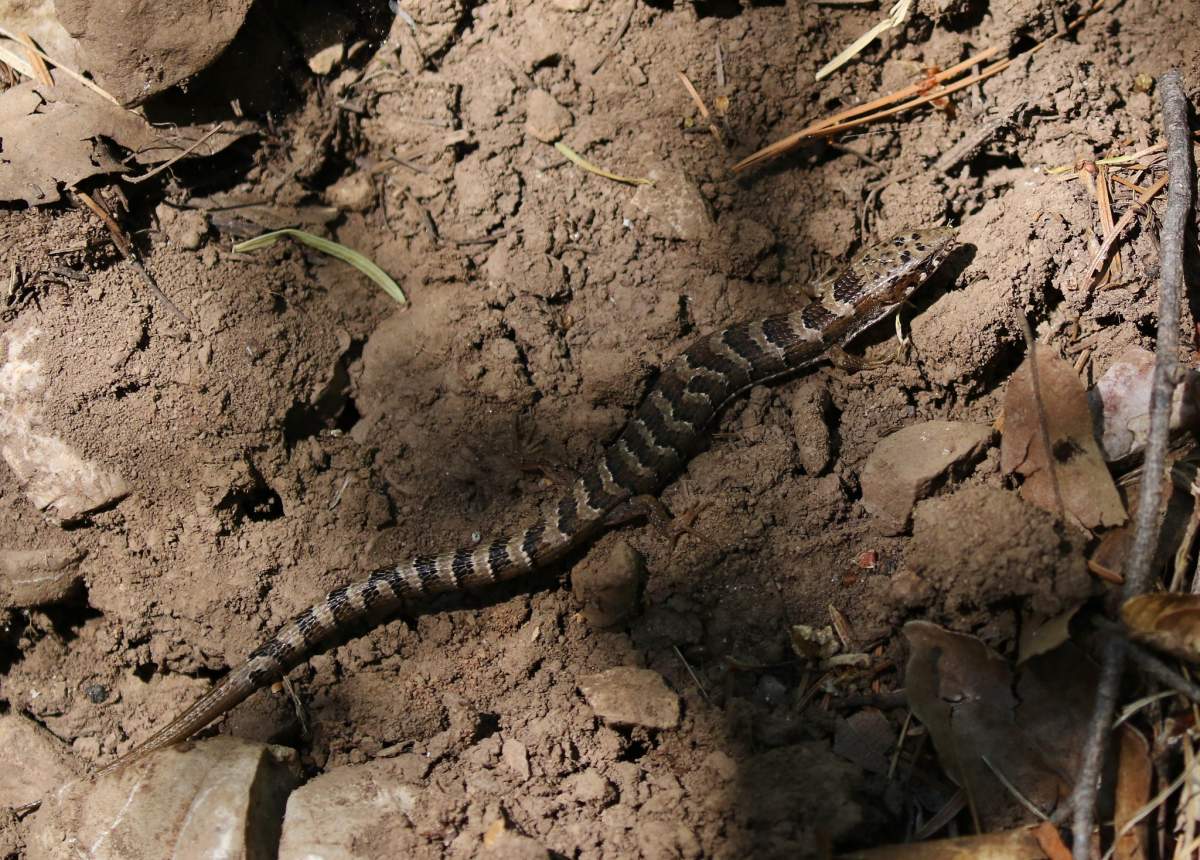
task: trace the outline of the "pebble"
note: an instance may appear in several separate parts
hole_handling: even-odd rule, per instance
[[[701,194],[695,182],[682,171],[662,163],[648,170],[645,175],[653,184],[640,186],[631,199],[631,205],[648,217],[648,229],[651,235],[659,238],[695,241],[707,239],[713,232],[714,222],[707,202]]]
[[[526,97],[526,118],[525,129],[531,136],[545,143],[552,143],[560,139],[573,122],[572,113],[557,102],[551,94],[541,89],[532,89]]]
[[[876,517],[878,528],[885,534],[900,534],[908,529],[916,502],[931,494],[937,484],[946,478],[954,468],[974,461],[987,446],[992,436],[991,427],[966,422],[930,421],[908,426],[881,440],[868,458],[861,475],[862,501],[865,508]]]
[[[583,613],[589,624],[599,628],[613,627],[629,619],[637,612],[640,592],[646,577],[646,568],[643,556],[624,540],[619,539],[613,543],[594,548],[571,574],[571,590],[583,606]]]
[[[680,718],[680,706],[678,696],[666,684],[662,676],[652,670],[628,666],[622,666],[581,678],[579,686],[586,700],[597,716],[613,725],[638,726],[655,729],[671,729],[678,725]]]
[[[373,207],[375,200],[375,191],[368,172],[360,171],[343,177],[328,187],[325,192],[325,199],[331,205],[345,211],[363,212]]]
[[[518,741],[510,738],[504,740],[501,752],[501,756],[505,764],[523,781],[529,780],[531,772],[526,745]]]

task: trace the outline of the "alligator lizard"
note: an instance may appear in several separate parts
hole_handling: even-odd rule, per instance
[[[144,742],[99,772],[114,770],[147,753],[185,740],[258,690],[275,682],[296,666],[354,633],[359,636],[409,601],[439,593],[473,589],[522,575],[549,563],[598,535],[612,511],[635,497],[659,492],[683,467],[701,439],[703,430],[726,403],[755,385],[812,365],[891,313],[936,270],[954,246],[954,230],[942,227],[904,234],[862,252],[827,286],[824,297],[796,311],[725,328],[695,342],[665,368],[640,408],[600,458],[560,498],[544,506],[539,517],[510,534],[437,556],[422,555],[337,589],[290,621],[204,696]]]

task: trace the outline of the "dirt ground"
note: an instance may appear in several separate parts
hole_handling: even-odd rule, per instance
[[[1096,291],[1083,279],[1100,230],[1087,184],[1048,174],[1048,168],[1146,147],[1160,139],[1156,99],[1137,79],[1177,65],[1198,80],[1200,42],[1165,37],[1197,26],[1196,4],[1179,0],[1124,0],[1075,31],[941,106],[855,131],[732,178],[731,163],[817,117],[916,80],[992,44],[1017,54],[1056,30],[1054,16],[1039,3],[921,0],[907,25],[819,84],[812,73],[884,13],[878,7],[785,3],[422,0],[408,5],[427,64],[414,70],[397,60],[378,12],[345,11],[368,46],[324,78],[293,63],[262,134],[130,192],[137,239],[160,286],[193,322],[175,320],[116,255],[94,217],[70,206],[7,210],[0,219],[0,261],[40,275],[1,309],[0,351],[32,331],[25,355],[44,363],[44,425],[129,483],[129,496],[64,528],[31,506],[11,471],[0,468],[0,535],[12,547],[78,551],[86,588],[65,603],[3,617],[1,708],[33,717],[91,765],[131,748],[301,609],[379,565],[476,541],[519,524],[613,438],[663,365],[701,332],[791,306],[813,281],[873,239],[937,222],[960,225],[961,250],[901,315],[913,344],[903,359],[854,373],[831,366],[757,390],[723,414],[709,444],[661,498],[688,530],[675,537],[643,520],[620,526],[567,564],[487,593],[438,600],[292,672],[291,683],[240,705],[219,731],[297,746],[308,774],[406,751],[427,757],[426,792],[411,829],[387,835],[392,856],[469,856],[498,808],[514,828],[564,857],[810,856],[904,839],[909,822],[930,817],[955,790],[926,754],[907,785],[834,743],[866,708],[900,733],[904,620],[927,617],[1012,653],[1021,602],[1032,598],[1019,545],[956,554],[954,575],[927,575],[917,595],[905,583],[970,536],[970,509],[948,505],[918,521],[918,538],[883,535],[860,502],[859,472],[879,439],[928,418],[993,423],[1005,380],[1025,355],[1020,317],[1094,380],[1126,346],[1152,346],[1158,261],[1154,231],[1135,227],[1122,247],[1123,275]],[[402,309],[353,270],[285,243],[253,255],[231,254],[229,241],[261,231],[212,201],[236,198],[280,207],[337,206],[325,233],[369,256],[401,283],[412,305]],[[579,678],[621,664],[657,670],[682,700],[683,720],[675,730],[613,729],[598,721],[579,693]],[[528,93],[538,88],[567,110],[563,141],[617,174],[662,177],[703,200],[684,239],[639,205],[638,190],[583,172],[525,129]],[[622,541],[644,554],[649,577],[635,617],[609,630],[587,623],[570,581],[581,565],[603,564]],[[835,606],[870,662],[852,671],[817,673],[795,657],[788,632],[797,624],[828,626]],[[944,170],[936,159],[995,120],[996,131]],[[994,448],[962,484],[1003,487]],[[890,323],[859,343],[869,359],[896,354]],[[677,75],[683,70],[718,118],[717,142]],[[507,738],[528,749],[528,778],[500,755]]]

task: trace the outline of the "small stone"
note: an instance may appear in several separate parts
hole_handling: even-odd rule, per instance
[[[678,725],[680,717],[680,706],[678,697],[666,684],[662,676],[652,670],[627,666],[622,666],[581,678],[580,687],[586,700],[598,717],[610,724],[636,726],[658,729],[670,729]]]
[[[264,856],[274,844],[287,797],[302,775],[294,750],[254,743],[230,737],[216,737],[187,746],[160,750],[124,768],[89,781],[73,783],[44,797],[42,806],[30,821],[29,859],[62,857],[63,845],[88,845],[87,857],[138,860],[163,857]]]
[[[70,547],[21,550],[0,550],[0,608],[29,608],[62,602],[79,588],[83,580],[78,566],[84,555]]]
[[[908,529],[916,502],[930,495],[936,485],[957,467],[973,462],[986,447],[992,436],[992,430],[987,426],[963,422],[931,421],[909,426],[881,440],[869,456],[860,478],[863,506],[877,518],[879,529],[886,534],[899,534]]]
[[[528,780],[531,774],[526,745],[512,738],[504,740],[501,753],[504,763],[523,781]]]
[[[565,789],[572,794],[577,801],[584,803],[598,802],[606,805],[615,801],[617,795],[615,787],[603,776],[592,767],[580,773],[571,775],[564,782]]]
[[[364,171],[360,171],[341,178],[325,190],[325,197],[327,202],[341,210],[346,211],[362,212],[371,208],[375,200],[375,191],[368,173]]]
[[[598,628],[614,627],[636,614],[640,592],[646,576],[645,562],[641,554],[624,540],[619,539],[609,547],[595,547],[571,575],[571,590],[583,606],[583,614],[589,623]]]
[[[578,13],[586,11],[590,6],[592,0],[552,0],[553,6],[560,10],[567,12]]]
[[[690,241],[702,241],[712,234],[714,223],[708,204],[693,181],[683,172],[664,163],[648,170],[646,175],[654,184],[639,186],[630,203],[648,217],[648,228],[651,235],[660,238]]]
[[[533,89],[528,94],[526,100],[526,118],[525,129],[532,136],[545,143],[552,143],[560,139],[573,122],[572,114],[555,100],[551,94],[541,89]]]

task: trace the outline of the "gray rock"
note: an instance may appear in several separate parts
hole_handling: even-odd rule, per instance
[[[909,527],[914,504],[929,494],[956,467],[972,463],[986,447],[993,434],[990,427],[965,422],[932,421],[909,426],[881,440],[868,458],[861,475],[862,499],[864,507],[877,518],[880,530],[886,534],[900,534]]]
[[[615,626],[631,618],[637,612],[640,590],[647,574],[643,556],[625,541],[619,539],[607,547],[599,546],[591,551],[579,566],[572,572],[571,585],[572,592],[583,605],[583,614],[589,623],[602,629]]]
[[[29,860],[85,855],[94,860],[145,860],[166,857],[194,860],[201,858],[274,856],[286,796],[300,780],[300,767],[293,749],[254,743],[230,737],[216,737],[189,746],[163,749],[93,782],[80,781],[46,797],[40,810],[30,819]]]
[[[370,857],[405,855],[404,835],[411,835],[410,815],[417,806],[422,788],[405,782],[406,768],[395,760],[381,759],[363,765],[337,768],[317,777],[293,793],[288,800],[279,853],[279,860],[298,860],[319,856],[325,860],[357,860]],[[388,851],[385,856],[378,853],[380,834],[388,834]]]
[[[596,715],[609,724],[639,726],[658,729],[669,729],[677,726],[680,718],[680,706],[678,696],[666,684],[661,675],[652,670],[627,666],[623,666],[580,678],[580,688]]]

